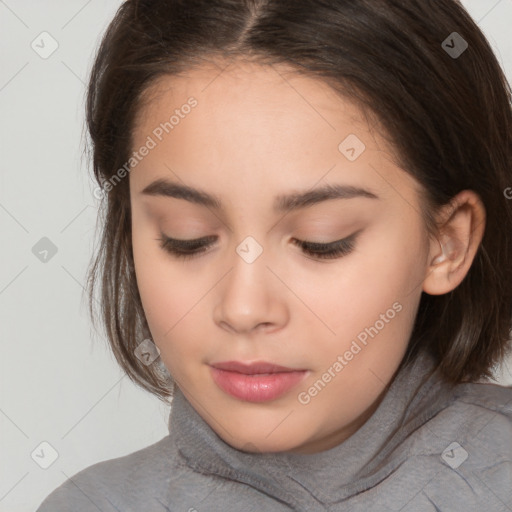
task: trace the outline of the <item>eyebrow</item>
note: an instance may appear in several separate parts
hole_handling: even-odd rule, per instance
[[[357,197],[376,199],[380,199],[379,196],[368,190],[357,186],[336,184],[328,184],[317,188],[306,191],[294,192],[276,196],[274,202],[273,209],[276,213],[280,213],[291,210],[296,210],[308,207],[324,201],[335,199],[349,199]],[[216,210],[222,210],[222,202],[219,197],[193,187],[169,181],[165,179],[157,179],[142,190],[141,194],[152,196],[159,196],[183,199],[190,202]]]

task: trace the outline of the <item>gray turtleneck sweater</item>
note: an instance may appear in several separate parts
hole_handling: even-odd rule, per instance
[[[334,448],[314,454],[269,453],[263,454],[242,452],[225,443],[198,414],[178,389],[173,401],[169,421],[169,435],[154,444],[126,456],[97,463],[79,472],[53,491],[38,508],[37,512],[258,512],[266,511],[435,512],[512,512],[512,387],[481,383],[466,383],[451,387],[441,379],[430,354],[422,353],[417,360],[397,373],[378,408],[356,433]]]

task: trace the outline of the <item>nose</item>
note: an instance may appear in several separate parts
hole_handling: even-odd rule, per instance
[[[286,287],[278,276],[276,270],[270,269],[263,254],[250,264],[235,252],[230,269],[218,285],[214,315],[214,320],[217,325],[226,330],[240,334],[249,334],[262,331],[268,332],[281,329],[288,320],[288,312]]]

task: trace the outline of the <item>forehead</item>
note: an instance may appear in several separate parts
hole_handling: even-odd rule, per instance
[[[163,93],[173,92],[179,95],[186,88],[190,94],[205,96],[226,93],[237,96],[242,93],[252,100],[259,99],[266,102],[297,100],[308,101],[305,95],[321,108],[331,108],[336,103],[335,107],[345,107],[338,94],[322,80],[309,76],[288,64],[266,64],[239,59],[226,60],[217,58],[193,64],[177,75],[162,75],[146,88],[144,95],[145,99],[154,99]]]
[[[266,133],[268,138],[275,139],[276,134],[280,134],[280,140],[285,139],[287,134],[295,140],[321,133],[340,136],[348,129],[357,131],[365,137],[368,126],[359,108],[338,94],[325,83],[316,78],[304,75],[288,65],[263,65],[255,62],[235,61],[210,61],[187,70],[176,76],[163,75],[144,92],[140,103],[135,132],[142,137],[153,129],[154,124],[167,120],[174,110],[179,109],[193,96],[198,103],[186,123],[179,123],[188,126],[194,124],[195,128],[206,127],[211,130],[215,129],[215,135],[230,132],[231,139],[242,127],[244,135],[257,136],[261,141]],[[180,132],[189,132],[186,127],[173,130],[172,137]],[[195,130],[196,137],[200,134],[200,130]],[[142,140],[135,139],[135,145]]]
[[[279,191],[312,187],[322,180],[381,190],[390,185],[398,191],[401,186],[397,181],[413,186],[412,178],[397,166],[395,157],[373,123],[371,129],[365,116],[356,105],[342,97],[322,81],[299,73],[292,68],[281,65],[266,66],[248,62],[231,62],[211,63],[190,69],[178,76],[163,76],[146,91],[133,134],[133,149],[143,146],[148,136],[156,140],[155,146],[129,176],[140,189],[157,178],[178,178],[190,185],[200,187],[203,181],[220,197],[228,188],[235,194],[258,194],[267,187]],[[345,153],[347,139],[360,153],[356,160],[349,159]],[[196,103],[195,107],[184,109],[192,97]],[[157,141],[154,133],[160,127],[162,138]],[[174,113],[176,122],[170,127],[169,119]]]

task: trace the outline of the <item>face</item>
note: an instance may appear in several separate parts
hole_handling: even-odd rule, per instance
[[[346,439],[364,423],[380,403],[404,355],[416,315],[428,262],[428,238],[420,216],[420,185],[396,164],[390,149],[354,105],[338,96],[322,82],[289,72],[284,68],[237,62],[223,69],[209,64],[177,77],[165,77],[152,87],[133,131],[133,149],[141,156],[129,173],[132,214],[132,239],[137,282],[150,330],[163,362],[190,403],[217,434],[232,447],[248,451],[312,453],[329,449]],[[249,366],[257,362],[285,367]]]

